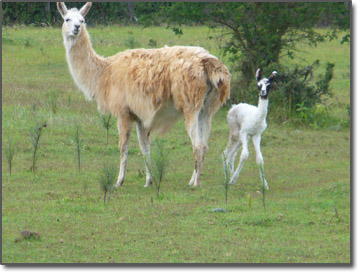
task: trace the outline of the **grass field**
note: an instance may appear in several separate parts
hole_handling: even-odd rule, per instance
[[[119,164],[118,138],[116,129],[111,127],[108,146],[106,143],[106,132],[101,125],[95,102],[87,102],[72,80],[66,62],[61,30],[54,28],[2,28],[2,263],[350,263],[350,128],[320,129],[294,126],[290,123],[278,124],[271,122],[263,135],[262,144],[266,175],[271,190],[266,195],[266,211],[263,207],[260,180],[253,148],[237,183],[229,188],[228,204],[225,203],[223,170],[221,164],[221,153],[227,144],[228,128],[226,118],[227,108],[222,108],[214,118],[208,154],[204,164],[201,188],[192,188],[187,185],[192,173],[194,164],[190,141],[185,132],[183,121],[178,122],[164,138],[169,159],[169,166],[158,198],[153,187],[145,189],[144,163],[133,128],[130,144],[126,180],[122,188],[116,189],[108,203],[103,204],[103,196],[98,183],[105,161]],[[110,27],[89,28],[95,50],[104,57],[131,47],[147,47],[156,42],[158,46],[179,44],[203,46],[215,55],[221,55],[214,39],[208,40],[209,30],[203,27],[187,27],[180,39],[167,28]],[[334,97],[330,102],[333,114],[343,120],[349,120],[346,109],[350,102],[350,56],[349,45],[333,41],[313,49],[302,44],[302,56],[311,63],[315,58],[336,63],[334,78],[332,82]],[[48,123],[41,136],[36,174],[31,172],[32,149],[28,132],[38,118]],[[81,124],[83,144],[81,172],[77,170],[76,147],[72,139],[75,123]],[[8,142],[7,135],[18,144],[10,176],[5,151]],[[39,240],[19,239],[23,230],[36,231],[40,236]],[[53,112],[51,93],[57,94],[57,113]],[[227,213],[212,212],[216,208],[225,208]]]

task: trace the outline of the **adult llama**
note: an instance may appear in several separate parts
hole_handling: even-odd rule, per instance
[[[105,58],[96,54],[92,47],[84,18],[91,8],[92,3],[88,2],[79,10],[75,8],[68,9],[63,2],[58,2],[57,7],[64,20],[62,30],[67,60],[72,77],[79,88],[89,100],[96,99],[100,113],[110,113],[118,119],[117,123],[120,139],[119,145],[120,155],[120,167],[117,186],[121,186],[124,182],[127,160],[129,138],[132,124],[135,123],[139,142],[142,153],[148,161],[150,157],[150,134],[164,135],[180,118],[185,118],[185,128],[191,140],[195,159],[195,167],[189,185],[200,186],[200,174],[204,158],[207,151],[212,118],[219,108],[224,104],[230,93],[230,74],[227,68],[214,56],[209,54],[205,49],[198,47],[176,46],[157,49],[136,49],[120,52],[113,56]],[[152,181],[149,169],[146,165],[146,186],[150,185]]]

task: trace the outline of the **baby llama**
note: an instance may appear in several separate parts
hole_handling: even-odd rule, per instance
[[[269,187],[264,174],[264,160],[260,149],[261,135],[267,127],[266,118],[268,110],[268,97],[271,84],[278,72],[274,71],[269,78],[262,78],[262,72],[259,68],[256,73],[256,78],[259,91],[259,100],[258,107],[244,103],[241,103],[232,107],[229,111],[227,116],[230,130],[229,138],[229,142],[224,152],[224,155],[226,162],[231,174],[230,184],[234,184],[237,180],[245,162],[249,157],[248,143],[249,137],[252,137],[252,141],[255,148],[256,156],[256,162],[259,168],[261,179],[267,190]],[[236,155],[238,150],[242,146],[239,165],[234,173],[234,164]]]

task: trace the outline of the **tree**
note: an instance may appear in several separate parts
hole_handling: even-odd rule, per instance
[[[234,2],[216,3],[187,3],[180,2],[163,5],[157,14],[177,33],[183,33],[178,30],[178,26],[192,22],[201,22],[213,27],[221,26],[225,29],[228,36],[224,48],[224,53],[229,55],[232,66],[230,70],[241,74],[238,83],[244,90],[248,89],[249,85],[254,78],[255,72],[258,67],[265,68],[279,63],[280,58],[284,56],[294,57],[295,45],[299,42],[305,42],[316,45],[328,38],[335,38],[338,29],[349,29],[349,12],[345,3],[286,2],[276,3],[249,2],[245,3]],[[333,27],[323,34],[315,28],[320,21],[327,20],[327,14],[332,14],[329,20]]]

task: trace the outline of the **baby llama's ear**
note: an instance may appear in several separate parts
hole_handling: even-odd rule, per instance
[[[269,76],[269,80],[271,83],[277,74],[277,71],[273,71],[270,77]]]
[[[91,2],[87,2],[80,10],[81,15],[84,17],[86,16],[86,15],[89,11],[92,5],[92,4]]]
[[[63,18],[64,18],[68,11],[66,5],[65,6],[64,2],[57,2],[57,8]]]
[[[256,80],[259,81],[261,80],[262,76],[262,71],[260,67],[256,72]]]

